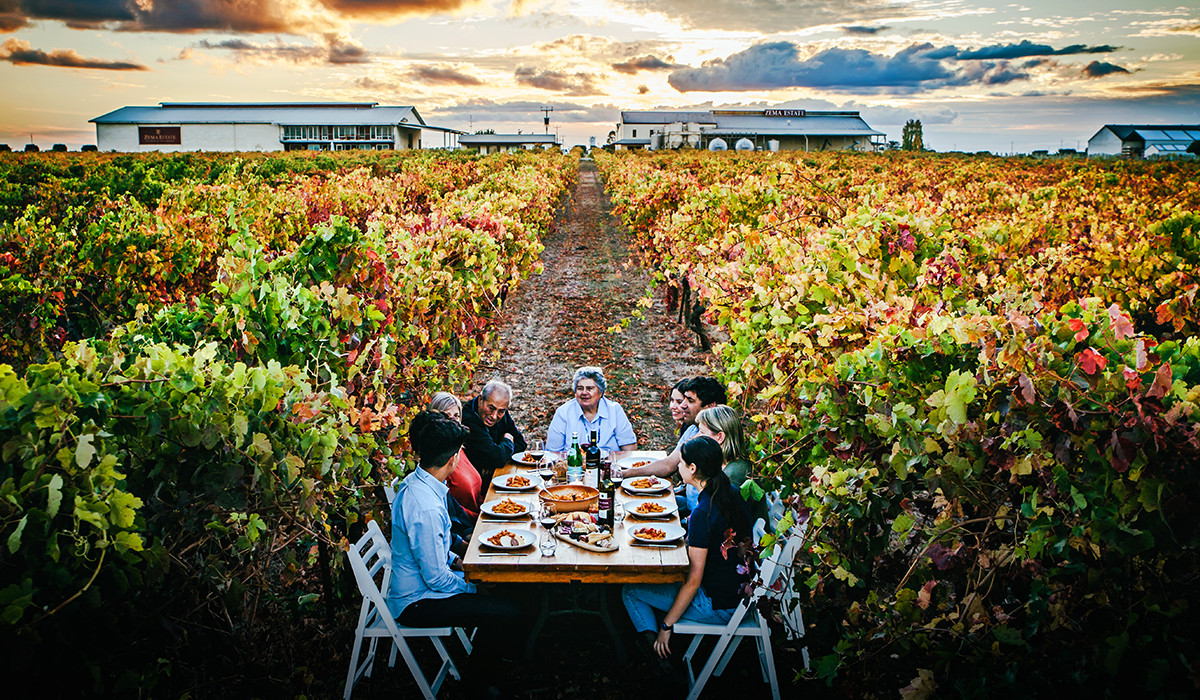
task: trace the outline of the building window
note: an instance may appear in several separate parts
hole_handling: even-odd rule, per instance
[[[632,131],[632,138],[636,138],[637,136],[637,130],[635,129],[633,130]]]

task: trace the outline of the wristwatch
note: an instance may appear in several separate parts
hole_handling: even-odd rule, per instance
[[[673,631],[673,625],[669,625],[664,621],[660,625],[660,629],[664,631]]]

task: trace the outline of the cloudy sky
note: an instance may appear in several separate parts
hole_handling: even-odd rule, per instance
[[[1024,4],[986,4],[969,0],[0,0],[0,142],[19,150],[25,143],[82,145],[95,142],[94,128],[87,120],[123,106],[190,101],[363,101],[416,106],[428,123],[471,130],[542,132],[540,106],[554,107],[551,125],[568,145],[603,140],[623,109],[761,107],[859,110],[870,125],[897,141],[906,119],[922,119],[926,144],[934,149],[1002,152],[1081,147],[1105,123],[1200,123],[1200,7],[1149,0],[1061,0]]]

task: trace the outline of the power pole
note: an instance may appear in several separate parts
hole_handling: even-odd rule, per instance
[[[540,110],[543,114],[543,118],[545,132],[548,136],[548,132],[550,120],[549,113],[554,111],[552,107],[548,107],[545,106],[540,108]]]

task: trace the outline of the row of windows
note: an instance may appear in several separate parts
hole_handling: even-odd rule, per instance
[[[394,140],[394,127],[387,125],[378,126],[360,125],[322,125],[318,126],[283,126],[283,140],[318,140],[322,141],[343,140]]]

